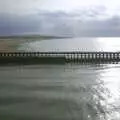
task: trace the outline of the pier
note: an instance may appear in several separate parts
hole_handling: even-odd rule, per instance
[[[120,52],[87,52],[75,51],[73,52],[0,52],[0,62],[1,64],[6,63],[12,62],[12,63],[16,62],[21,63],[37,63],[35,64],[40,63],[61,63],[59,62],[64,63],[96,63],[100,62],[98,63],[109,62],[119,62],[120,60]]]

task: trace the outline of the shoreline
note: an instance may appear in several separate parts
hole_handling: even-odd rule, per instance
[[[17,51],[17,47],[21,44],[21,41],[19,40],[9,40],[11,39],[8,40],[4,39],[0,39],[0,52],[13,52]]]
[[[34,41],[38,41],[39,39],[39,41],[49,39],[49,40],[52,39],[59,39],[64,37],[59,37],[49,36],[45,36],[33,35],[29,36],[25,35],[26,36],[0,36],[0,52],[16,52],[21,50],[17,50],[17,48],[20,44],[27,43]]]

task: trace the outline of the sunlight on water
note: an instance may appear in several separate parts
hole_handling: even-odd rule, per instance
[[[120,120],[120,102],[119,104],[120,96],[120,64],[114,64],[94,65],[96,64],[90,65],[74,65],[69,64],[67,65],[36,65],[26,66],[0,67],[0,118],[3,120],[18,120],[18,118],[25,120],[59,120],[57,119],[64,120]]]
[[[18,49],[18,50],[27,51],[40,51],[44,52],[49,51],[79,51],[77,50],[82,51],[120,51],[120,38],[116,38],[112,37],[114,38],[68,38],[62,39],[46,40],[39,41],[25,43],[21,44],[19,48]]]
[[[102,51],[120,51],[120,38],[118,37],[119,38],[115,37],[117,38],[111,37],[113,38],[97,38],[98,43],[100,46]]]
[[[116,64],[87,64],[83,65],[77,64],[53,65],[39,65],[17,66],[0,66],[0,120],[18,120],[18,118],[22,120],[83,120],[120,120],[120,63]],[[19,46],[18,50],[29,51],[73,51],[77,50],[86,51],[120,51],[120,38],[70,38],[68,39],[44,40],[24,43]]]
[[[108,118],[106,119],[108,120],[108,119],[112,120],[116,119],[114,120],[119,120],[120,118],[120,102],[119,104],[120,96],[120,74],[119,76],[120,70],[120,65],[107,65],[106,69],[102,70],[104,71],[100,73],[100,80],[103,82],[104,86],[107,90],[108,97],[107,95],[107,98],[105,92],[103,95],[105,99],[105,103],[104,103],[107,109],[105,110],[107,110],[106,114]]]

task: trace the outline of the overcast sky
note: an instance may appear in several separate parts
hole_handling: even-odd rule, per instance
[[[118,0],[0,0],[0,35],[4,35],[25,34],[43,34],[47,35],[72,36],[120,36],[119,31],[120,33],[120,1]]]

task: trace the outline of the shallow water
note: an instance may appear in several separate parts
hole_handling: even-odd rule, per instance
[[[42,65],[20,66],[6,66],[0,67],[0,119],[3,120],[120,120],[120,64],[89,65],[67,64],[65,65]]]
[[[0,66],[0,119],[3,120],[120,120],[120,64],[109,64],[99,65],[93,64],[89,65],[71,64],[67,64],[65,65],[40,65],[18,66]],[[45,40],[41,41],[37,40],[29,42],[21,43],[17,50],[28,51],[74,51],[78,50],[85,51],[120,51],[120,38],[68,38],[70,39]]]
[[[102,37],[94,38],[85,37],[81,38],[69,38],[48,40],[44,40],[40,41],[40,40],[26,42],[19,45],[18,50],[27,51],[37,52],[39,51],[43,52],[54,51],[109,51],[111,52],[120,51],[120,37],[110,37],[112,38],[108,37]]]

